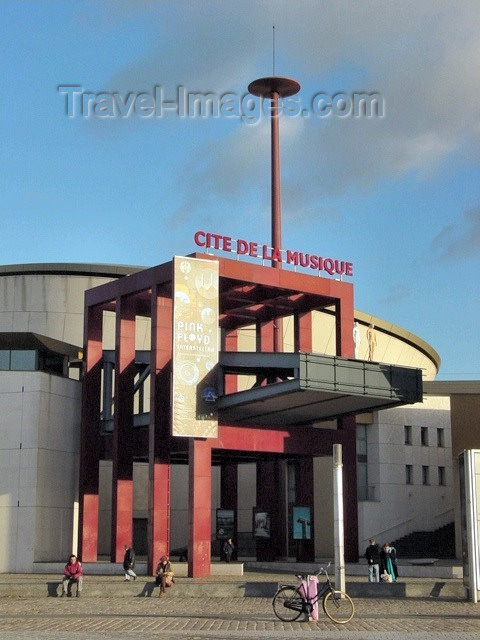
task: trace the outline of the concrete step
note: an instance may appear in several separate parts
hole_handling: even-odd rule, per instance
[[[377,598],[381,597],[394,598],[441,598],[459,600],[466,600],[466,591],[462,582],[457,580],[437,581],[432,580],[416,581],[410,581],[406,580],[393,583],[376,583],[346,582],[346,590],[351,597],[358,597],[365,598],[370,597]]]
[[[167,597],[207,597],[211,598],[220,597],[236,598],[241,597],[273,597],[279,585],[296,583],[294,574],[282,575],[255,573],[250,573],[240,578],[233,576],[211,576],[207,578],[196,578],[176,577],[174,585],[167,590]],[[463,582],[457,579],[439,580],[424,578],[401,579],[398,583],[384,583],[376,584],[368,583],[366,577],[359,578],[351,577],[346,581],[346,590],[352,597],[427,598],[466,599]],[[122,576],[109,576],[85,575],[82,598],[113,598],[156,597],[160,594],[152,577],[138,577],[135,581],[125,582]],[[27,574],[0,574],[0,597],[42,598],[47,597],[60,597],[62,589],[61,573],[56,575]],[[72,591],[75,595],[75,586]]]
[[[273,562],[241,561],[228,563],[215,561],[211,563],[211,575],[221,577],[235,577],[240,578],[247,572],[279,573],[289,575],[294,575],[298,573],[313,573],[318,567],[328,565],[329,560],[325,559],[310,563],[300,563],[292,561],[280,562]],[[401,559],[398,564],[400,578],[463,579],[463,567],[456,561],[447,561],[436,558],[422,558],[420,559]],[[106,560],[94,563],[83,563],[85,575],[112,576],[124,576],[123,568],[121,563],[112,563]],[[34,574],[53,574],[62,575],[65,562],[43,562],[34,564],[33,570]],[[349,563],[345,565],[345,572],[347,576],[363,577],[367,575],[366,561],[362,560],[358,563]],[[178,562],[172,561],[176,577],[184,577],[188,576],[188,564],[184,562]],[[137,561],[135,571],[138,576],[147,576],[147,561]]]
[[[112,563],[108,561],[100,561],[102,562],[90,563],[86,562],[82,564],[85,575],[108,576],[124,576],[124,571],[121,563]],[[243,576],[244,570],[244,562],[211,562],[211,576],[234,576],[239,577]],[[36,562],[33,567],[34,574],[62,574],[66,562]],[[184,562],[171,562],[176,576],[185,578],[188,574],[188,563]],[[146,561],[137,561],[134,569],[137,576],[147,576],[147,565]]]
[[[436,558],[424,558],[420,559],[403,559],[399,560],[398,565],[399,574],[401,578],[418,578],[455,579],[459,580],[463,579],[463,567],[456,561],[447,561]],[[290,573],[294,575],[298,573],[310,573],[314,572],[316,567],[327,566],[329,560],[320,560],[313,563],[277,562],[273,563],[253,562],[245,562],[244,569],[246,572],[251,571],[256,571]],[[345,566],[345,576],[367,576],[367,565],[365,559],[357,563],[347,563]],[[328,573],[334,574],[335,572],[332,566]]]

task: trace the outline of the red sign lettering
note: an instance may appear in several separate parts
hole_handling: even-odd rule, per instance
[[[194,235],[194,241],[197,246],[207,249],[213,249],[228,252],[235,252],[239,255],[246,255],[266,261],[284,262],[289,265],[311,269],[318,272],[324,271],[331,276],[353,276],[353,263],[351,262],[313,254],[289,250],[283,250],[277,247],[273,247],[263,244],[260,252],[258,243],[241,239],[233,240],[228,236],[198,230]]]

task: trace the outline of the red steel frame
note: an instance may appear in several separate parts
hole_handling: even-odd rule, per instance
[[[296,477],[300,488],[299,498],[313,510],[313,481],[312,462],[314,456],[331,456],[333,443],[342,443],[344,452],[345,554],[347,561],[358,561],[358,530],[356,484],[355,417],[338,419],[338,429],[314,429],[304,426],[288,428],[235,426],[219,423],[218,437],[213,439],[173,438],[170,434],[170,398],[172,343],[172,265],[171,261],[87,291],[85,306],[85,361],[82,412],[80,494],[79,554],[83,561],[97,561],[99,488],[99,460],[108,458],[113,461],[111,561],[120,562],[123,556],[123,545],[131,543],[133,503],[132,474],[134,456],[149,460],[148,568],[151,573],[155,561],[170,549],[170,457],[174,451],[188,452],[189,470],[189,577],[210,576],[211,514],[211,472],[213,451],[228,451],[229,455],[222,471],[222,507],[234,508],[237,496],[235,453],[250,452],[257,456],[257,505],[275,514],[285,486],[283,459],[293,456],[302,460]],[[220,293],[223,279],[246,286],[254,285],[328,298],[334,306],[336,321],[336,356],[353,357],[353,284],[244,262],[194,253],[197,258],[219,260]],[[151,395],[149,429],[133,429],[133,367],[135,355],[135,315],[151,316]],[[102,318],[104,310],[116,311],[115,405],[113,434],[100,436],[102,344]],[[312,351],[312,312],[307,309],[295,314],[295,351]],[[257,558],[268,559],[286,555],[286,524],[280,516],[276,520],[278,543],[257,544]],[[257,323],[257,351],[273,351],[273,327],[274,320]],[[229,326],[225,332],[223,349],[237,350],[237,328]],[[313,541],[302,548],[302,559],[313,561]],[[226,379],[226,393],[236,391],[236,377],[230,374]],[[277,462],[266,459],[271,454],[278,454]]]

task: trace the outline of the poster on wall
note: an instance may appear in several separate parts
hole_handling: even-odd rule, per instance
[[[292,514],[293,512],[293,540],[311,540],[311,521],[310,508],[297,506],[298,507],[293,507]]]
[[[253,536],[257,538],[261,538],[268,539],[271,537],[271,528],[270,517],[269,513],[263,510],[254,507],[253,514]]]
[[[172,394],[172,436],[209,438],[217,437],[218,427],[216,380],[216,367],[218,360],[218,261],[181,257],[174,257],[173,326],[173,371]]]
[[[235,515],[234,510],[226,509],[216,509],[216,536],[217,540],[222,540],[231,538],[234,539],[235,527]]]

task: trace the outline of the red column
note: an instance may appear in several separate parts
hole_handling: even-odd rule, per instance
[[[135,371],[135,299],[131,297],[118,297],[116,306],[115,392],[114,399],[113,465],[112,474],[112,516],[111,539],[111,560],[118,563],[123,559],[124,551],[124,544],[132,544],[133,514],[133,395]]]
[[[152,291],[151,308],[151,400],[149,434],[149,489],[148,546],[148,572],[152,574],[159,558],[164,554],[168,555],[170,548],[170,481],[171,477],[170,458],[170,405],[172,342],[172,299],[163,297],[155,286]]]
[[[79,510],[79,529],[78,554],[83,562],[96,562],[98,551],[99,484],[100,425],[102,350],[102,327],[103,313],[100,307],[90,307],[85,310],[84,367],[82,394],[82,415],[80,453]]]
[[[238,348],[238,330],[234,329],[225,333],[223,349],[228,352],[237,352]],[[238,389],[238,378],[237,374],[225,374],[225,394],[236,392]]]
[[[274,325],[272,321],[266,322],[257,322],[256,329],[256,352],[275,352],[276,340],[275,336]],[[262,381],[257,375],[257,383],[265,384],[264,380]],[[271,380],[273,383],[275,380]]]
[[[299,313],[295,315],[294,322],[294,348],[295,352],[299,352],[308,353],[312,352],[313,348],[312,323],[312,312],[308,312],[304,313]]]
[[[353,358],[354,354],[353,329],[354,323],[353,289],[352,287],[352,295],[345,295],[342,299],[337,301],[336,308],[336,355],[348,358]]]
[[[256,339],[258,352],[274,352],[274,339],[273,322],[269,321],[265,322],[258,323],[256,328],[257,334]]]
[[[189,577],[206,577],[210,575],[211,550],[211,447],[209,441],[193,438],[189,438],[189,539],[188,572]]]

